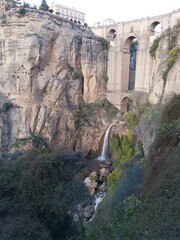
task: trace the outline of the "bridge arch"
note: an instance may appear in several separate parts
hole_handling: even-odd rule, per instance
[[[99,22],[93,26],[92,31],[97,35],[103,37],[108,40],[108,36],[115,40],[110,40],[108,55],[107,72],[109,79],[107,85],[107,89],[106,96],[109,101],[114,104],[117,108],[121,108],[121,103],[124,107],[125,99],[121,100],[126,96],[128,96],[132,93],[129,90],[133,89],[138,92],[141,92],[141,94],[149,94],[151,90],[152,82],[152,77],[154,66],[152,66],[152,60],[149,51],[150,46],[152,46],[153,40],[157,37],[160,32],[163,32],[177,24],[180,17],[180,9],[170,13],[151,17],[143,18],[125,22],[117,22],[109,24],[104,25]],[[135,38],[137,43],[136,47],[139,49],[136,49],[137,61],[135,65],[134,78],[134,80],[130,82],[129,79],[130,74],[131,43]],[[114,39],[113,34],[117,33]],[[153,97],[156,99],[156,96]]]
[[[130,35],[125,41],[123,46],[122,57],[122,66],[123,64],[122,71],[122,91],[132,90],[135,88],[135,84],[136,66],[136,53],[138,49],[138,41],[135,35]]]
[[[116,30],[112,28],[108,31],[107,38],[107,40],[111,41],[115,41],[114,40],[116,37]]]
[[[121,101],[120,108],[121,112],[127,112],[128,110],[128,97],[124,97]]]
[[[161,32],[161,23],[159,21],[155,21],[153,22],[152,22],[149,28],[149,36],[155,36],[160,34]]]

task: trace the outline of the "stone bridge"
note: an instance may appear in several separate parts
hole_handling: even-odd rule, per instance
[[[118,108],[123,112],[128,110],[128,101],[129,94],[132,94],[133,90],[143,93],[145,97],[149,93],[150,89],[150,72],[152,60],[149,51],[154,39],[162,32],[172,27],[178,23],[180,23],[180,9],[170,13],[157,16],[144,18],[136,20],[125,22],[116,23],[112,21],[107,19],[108,23],[104,22],[104,26],[102,25],[93,26],[92,30],[95,34],[105,38],[110,42],[110,46],[108,54],[108,66],[107,73],[108,77],[107,88],[107,99]]]

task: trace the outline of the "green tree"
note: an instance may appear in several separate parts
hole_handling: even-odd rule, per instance
[[[127,161],[131,159],[133,157],[134,153],[133,139],[133,135],[131,131],[130,130],[127,134],[121,137],[121,144],[122,154],[123,152],[122,156],[122,160],[124,161]]]
[[[84,235],[84,228],[80,218],[75,221],[74,217],[78,210],[77,206],[81,202],[89,202],[91,198],[88,191],[83,182],[79,180],[77,176],[79,171],[83,169],[85,165],[81,154],[72,152],[73,153],[58,151],[53,153],[45,149],[42,150],[35,148],[24,153],[18,152],[14,153],[8,161],[5,155],[0,161],[0,240],[12,240],[17,239],[22,240],[40,240],[59,240],[72,239],[80,240]]]
[[[41,10],[48,11],[49,10],[49,6],[47,4],[46,0],[42,0],[41,3],[39,10],[40,9]]]
[[[35,4],[30,8],[33,9],[37,9],[37,6]]]
[[[23,5],[24,8],[30,8],[30,4],[28,2],[24,2]]]

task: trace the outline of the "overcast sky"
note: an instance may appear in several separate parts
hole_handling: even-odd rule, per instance
[[[108,0],[110,1],[104,0],[46,0],[49,6],[54,2],[71,7],[75,7],[76,9],[85,13],[86,22],[90,25],[92,25],[97,22],[100,22],[108,18],[115,20],[117,22],[132,20],[149,17],[171,12],[180,9],[180,0],[148,0],[150,1],[142,0],[125,0],[121,1],[115,0]],[[41,0],[26,0],[24,1],[33,4],[40,5]]]

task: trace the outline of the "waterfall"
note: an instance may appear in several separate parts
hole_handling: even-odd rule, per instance
[[[104,191],[103,193],[99,193],[99,194],[95,196],[95,201],[94,210],[94,214],[90,220],[89,219],[90,223],[93,219],[95,215],[97,207],[98,207],[99,203],[101,203],[106,194]]]
[[[95,212],[98,206],[100,202],[101,203],[106,194],[105,193],[104,191],[103,193],[101,193],[97,196],[95,196],[95,207],[94,205]]]
[[[111,124],[107,129],[105,134],[103,146],[101,154],[98,158],[97,156],[97,160],[102,161],[106,161],[108,158],[108,138],[110,130],[112,126]]]

